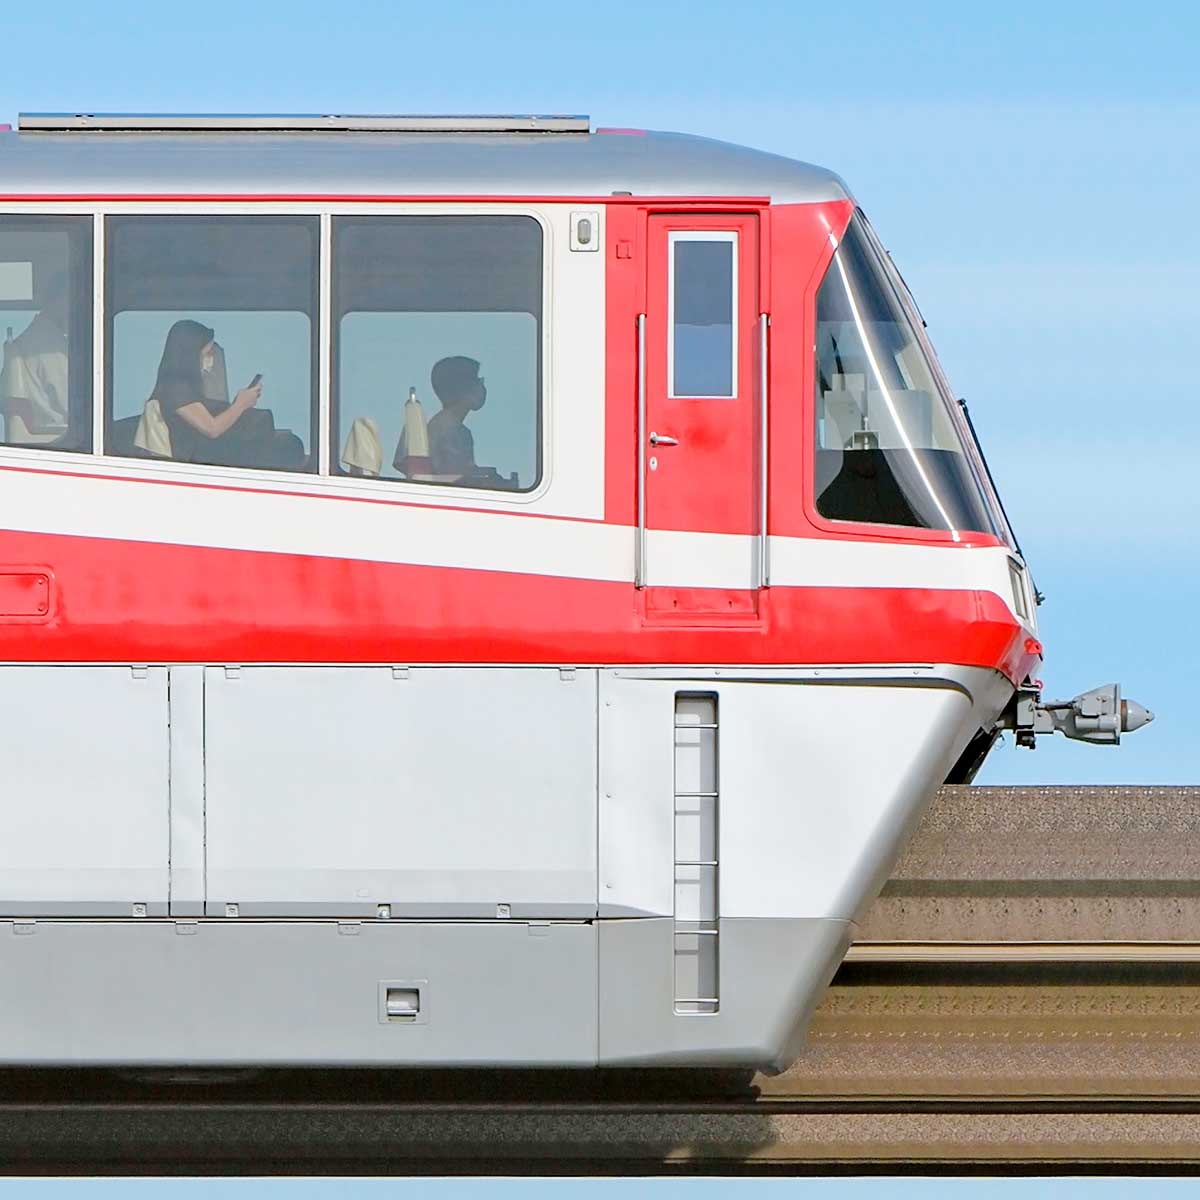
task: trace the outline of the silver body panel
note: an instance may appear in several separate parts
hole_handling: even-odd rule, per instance
[[[248,667],[233,672],[213,667],[205,671],[205,776],[208,915],[219,916],[234,902],[242,915],[375,916],[379,904],[389,905],[392,917],[494,918],[503,903],[512,917],[565,918],[594,916],[596,908],[595,672],[562,673],[556,668],[282,668]]]
[[[713,1066],[784,1070],[801,1048],[805,1027],[844,955],[851,938],[850,922],[818,919],[720,919],[722,995],[719,1011],[711,1014],[679,1014],[674,1011],[671,965],[674,922],[667,920],[623,920],[599,922],[600,1035],[599,1063],[608,1066]]]
[[[239,1065],[576,1066],[703,1065],[782,1069],[799,1049],[805,1025],[850,941],[849,923],[817,920],[724,921],[725,974],[739,981],[719,1013],[705,1017],[675,1015],[672,1008],[670,920],[601,922],[597,924],[494,922],[105,922],[48,921],[0,924],[0,1065]],[[412,1021],[389,1020],[381,997],[390,985],[419,992],[420,1010]]]
[[[136,903],[144,916],[167,914],[170,862],[168,701],[166,668],[23,666],[1,666],[0,671],[0,711],[3,721],[3,834],[0,838],[0,912],[5,915],[58,914],[133,916]]]
[[[586,924],[268,922],[54,922],[0,926],[0,1063],[47,1065],[188,1063],[354,1065],[405,1063],[428,1065],[591,1065],[595,1064],[596,961],[594,928]],[[422,1020],[390,1022],[380,1010],[380,990],[390,983],[420,990]]]
[[[999,674],[985,669],[919,665],[881,668],[159,667],[0,667],[0,707],[31,752],[9,756],[8,823],[0,859],[0,1063],[675,1064],[784,1067],[852,934],[853,921],[881,887],[932,793],[970,737],[999,714],[1013,689]],[[719,748],[707,775],[680,779],[680,697],[709,696]],[[678,799],[710,786],[720,795],[710,869],[694,872]],[[385,985],[421,988],[423,1016],[399,1033],[379,1021]],[[699,920],[715,952],[708,975],[681,949]],[[710,1012],[687,1007],[698,979],[712,980]]]
[[[0,197],[118,195],[404,197],[606,196],[623,192],[652,196],[768,197],[777,204],[848,199],[844,181],[827,169],[729,143],[676,133],[547,135],[538,133],[450,134],[349,132],[309,133],[31,133],[0,133]]]
[[[170,823],[170,914],[177,917],[198,917],[205,913],[205,859],[206,853],[204,668],[196,666],[174,666],[169,669],[170,757],[169,819]]]
[[[1012,687],[994,672],[965,668],[826,669],[806,673],[775,670],[624,668],[602,673],[600,684],[600,916],[666,916],[674,905],[671,846],[675,835],[671,809],[655,800],[671,793],[674,763],[670,741],[646,736],[646,731],[667,727],[675,691],[698,687],[717,696],[721,707],[721,917],[819,917],[851,921],[879,890],[933,787],[942,781],[968,738],[1005,705]]]

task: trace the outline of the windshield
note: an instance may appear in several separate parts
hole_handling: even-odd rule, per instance
[[[819,514],[830,519],[993,535],[1010,540],[952,396],[922,331],[912,303],[904,294],[904,285],[861,214],[854,214],[818,293],[816,352],[816,503]]]

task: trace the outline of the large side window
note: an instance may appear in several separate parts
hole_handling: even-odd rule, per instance
[[[952,531],[998,532],[953,414],[954,398],[944,390],[929,348],[901,297],[901,281],[860,215],[854,215],[818,292],[816,342],[816,506],[825,518]]]
[[[108,351],[107,450],[111,454],[234,467],[307,471],[316,470],[318,218],[249,216],[110,217],[106,226]]]
[[[541,475],[541,413],[542,231],[531,216],[336,217],[333,224],[334,380],[333,471],[435,484],[521,491],[535,487]]]
[[[0,440],[6,445],[89,452],[92,440],[92,217],[0,216],[0,332],[4,333],[0,366]]]

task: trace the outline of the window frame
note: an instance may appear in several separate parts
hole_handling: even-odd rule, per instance
[[[957,432],[963,453],[996,529],[996,533],[988,535],[963,533],[964,538],[989,535],[998,543],[1016,549],[1015,537],[983,460],[980,446],[964,414],[956,391],[951,384],[929,335],[926,321],[906,280],[864,211],[857,207],[850,221],[857,217],[866,239],[880,261],[885,279],[900,308],[906,313],[915,339],[921,348],[928,368],[945,401],[951,421]]]
[[[833,540],[867,540],[880,543],[924,544],[951,547],[998,547],[1010,545],[1003,536],[979,531],[938,529],[919,526],[903,526],[826,517],[817,508],[815,444],[818,406],[817,368],[818,296],[822,286],[834,268],[834,260],[852,222],[857,217],[866,230],[870,244],[886,256],[865,211],[850,203],[837,220],[822,219],[828,250],[803,286],[803,359],[801,435],[806,446],[802,464],[802,509],[808,526]],[[940,363],[928,339],[922,319],[905,287],[897,287],[890,278],[887,284],[908,316],[917,340],[925,351],[935,378],[951,392]],[[972,443],[965,443],[963,450],[975,472]],[[991,490],[981,493],[994,517]],[[961,437],[960,414],[954,412],[951,417]]]
[[[160,211],[104,213],[102,301],[99,305],[103,326],[102,382],[99,403],[102,417],[100,442],[107,457],[126,462],[146,462],[142,458],[108,453],[107,442],[112,424],[116,422],[114,389],[115,359],[111,352],[116,317],[124,312],[152,312],[147,309],[116,309],[112,303],[115,272],[109,270],[112,252],[110,220],[168,222],[174,220],[227,222],[254,221],[265,223],[273,221],[310,225],[314,238],[308,274],[310,311],[309,347],[308,457],[313,465],[306,470],[280,469],[258,466],[243,467],[206,463],[187,463],[171,459],[157,461],[172,467],[205,467],[242,478],[245,472],[264,473],[270,477],[316,477],[320,474],[322,433],[321,422],[321,379],[324,298],[321,274],[323,235],[320,213],[281,212],[274,209],[231,212]],[[256,313],[265,310],[245,309],[230,312]]]
[[[428,498],[431,494],[472,495],[532,499],[542,495],[549,481],[548,445],[548,398],[550,390],[550,334],[552,295],[549,280],[554,245],[549,227],[542,214],[524,208],[482,205],[472,209],[407,208],[403,211],[375,210],[346,212],[335,209],[330,211],[328,296],[327,311],[329,326],[325,343],[329,356],[327,379],[329,394],[325,424],[328,455],[327,473],[329,478],[374,484],[391,491],[398,487],[413,490],[414,494]],[[339,451],[347,431],[341,428],[340,372],[341,322],[338,318],[339,304],[336,283],[336,243],[338,221],[388,221],[406,217],[526,218],[535,221],[540,237],[540,312],[537,317],[537,390],[535,431],[536,473],[528,488],[497,488],[478,485],[401,478],[353,476],[341,469]]]
[[[738,356],[739,342],[739,274],[740,236],[738,230],[714,230],[689,229],[668,231],[667,296],[667,376],[666,400],[736,400],[738,392],[739,368]],[[675,349],[676,331],[675,308],[676,246],[682,242],[705,243],[723,243],[731,246],[731,276],[730,299],[731,325],[730,378],[728,394],[711,394],[678,393],[675,389]]]
[[[87,312],[77,324],[72,320],[72,330],[87,331],[87,344],[83,377],[87,381],[80,390],[80,411],[88,418],[88,430],[83,442],[75,448],[31,444],[13,445],[0,441],[0,448],[5,454],[23,458],[28,455],[38,462],[61,455],[68,461],[77,463],[95,456],[99,439],[96,412],[96,378],[104,349],[96,338],[100,307],[97,286],[101,271],[102,241],[98,241],[98,219],[93,208],[86,206],[23,205],[7,203],[0,207],[0,222],[8,220],[31,223],[76,222],[83,233],[83,268],[80,294],[86,297]],[[74,365],[69,355],[69,367]]]
[[[200,487],[234,487],[238,490],[383,503],[507,511],[542,508],[553,486],[555,433],[554,386],[555,269],[561,242],[556,225],[567,211],[567,201],[545,201],[555,211],[546,211],[542,201],[477,198],[427,201],[407,198],[279,199],[268,196],[251,199],[178,199],[166,195],[129,198],[4,199],[0,212],[15,216],[79,216],[93,221],[92,360],[93,439],[91,453],[0,445],[0,467],[35,468],[51,464],[68,473],[100,474],[113,479],[133,479]],[[541,482],[530,492],[459,486],[432,490],[428,484],[331,474],[329,325],[331,320],[331,218],[345,216],[400,216],[483,215],[527,216],[536,221],[542,231],[542,324],[539,360],[543,385],[540,439]],[[122,457],[109,454],[103,440],[106,396],[106,221],[112,216],[226,216],[307,216],[321,219],[319,327],[323,346],[318,397],[320,416],[317,472],[299,472]]]

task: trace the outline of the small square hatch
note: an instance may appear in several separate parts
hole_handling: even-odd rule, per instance
[[[381,1023],[390,1024],[423,1024],[427,1022],[427,986],[425,980],[380,981],[378,993],[378,1016]]]
[[[38,571],[0,570],[0,617],[46,620],[51,611],[51,583],[48,573]]]
[[[385,1002],[387,1015],[389,1020],[414,1020],[420,1011],[420,990],[415,988],[388,988]]]

